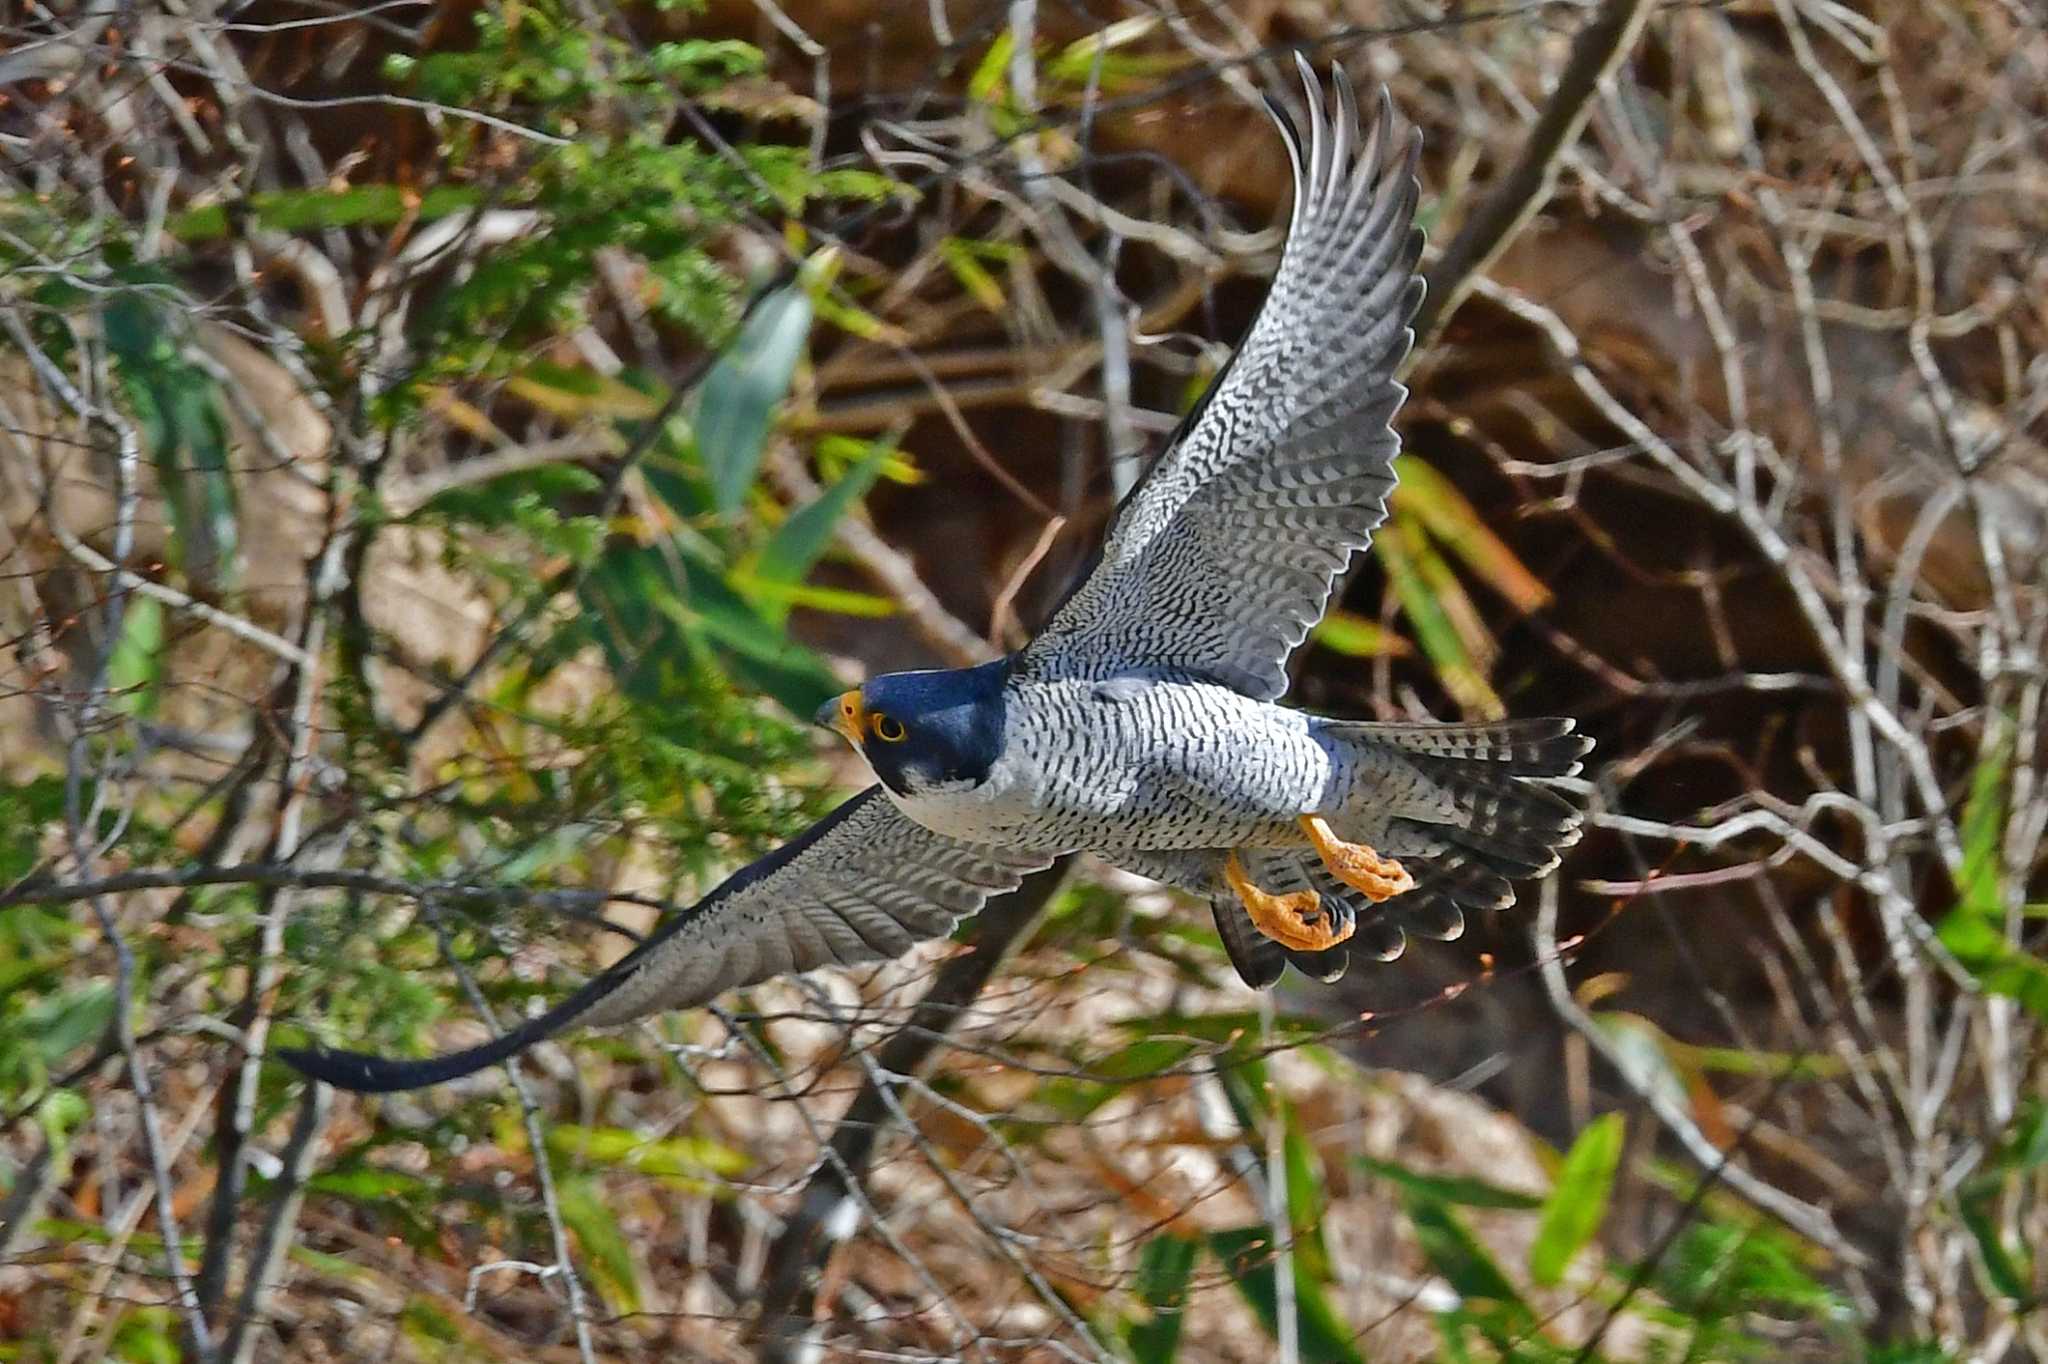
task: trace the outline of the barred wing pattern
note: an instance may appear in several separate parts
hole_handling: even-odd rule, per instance
[[[1286,661],[1324,611],[1335,582],[1384,517],[1398,441],[1388,424],[1407,393],[1393,378],[1413,339],[1409,324],[1421,299],[1420,234],[1414,227],[1419,140],[1413,133],[1393,151],[1391,105],[1382,91],[1374,124],[1362,148],[1355,146],[1358,115],[1350,84],[1339,70],[1334,122],[1307,62],[1298,58],[1311,112],[1306,146],[1283,110],[1270,106],[1294,162],[1296,193],[1288,240],[1269,295],[1245,341],[1178,437],[1119,508],[1096,567],[1020,657],[1025,671],[1043,676],[1101,677],[1132,670],[1178,669],[1208,677],[1259,699],[1274,700],[1286,690]]]
[[[727,990],[828,965],[856,965],[900,957],[919,941],[943,937],[993,896],[1015,889],[1025,875],[1050,864],[1050,856],[963,843],[926,830],[901,814],[876,785],[855,796],[790,843],[734,874],[695,906],[672,917],[653,937],[555,1007],[477,1048],[419,1060],[396,1060],[355,1052],[286,1050],[279,1056],[307,1076],[357,1092],[390,1092],[440,1083],[497,1063],[569,1026],[606,1026],[707,1002]]]

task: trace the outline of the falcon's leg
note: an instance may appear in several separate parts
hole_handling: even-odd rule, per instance
[[[1320,816],[1302,815],[1299,822],[1329,873],[1376,904],[1415,887],[1414,878],[1400,862],[1382,856],[1369,846],[1348,842],[1338,837]]]
[[[1227,883],[1242,902],[1254,926],[1266,936],[1294,951],[1320,952],[1346,940],[1355,929],[1355,920],[1347,918],[1339,925],[1321,911],[1321,896],[1312,888],[1281,894],[1265,891],[1250,880],[1236,851],[1231,851],[1223,869]]]

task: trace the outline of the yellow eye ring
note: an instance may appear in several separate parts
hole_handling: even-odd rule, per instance
[[[891,743],[902,742],[907,736],[907,731],[901,722],[885,714],[876,713],[871,716],[870,727],[874,736],[884,742]]]

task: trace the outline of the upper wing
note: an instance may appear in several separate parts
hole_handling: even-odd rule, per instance
[[[1041,675],[1102,676],[1139,668],[1179,668],[1215,679],[1259,699],[1275,699],[1286,689],[1285,661],[1322,614],[1335,581],[1383,518],[1398,442],[1388,423],[1407,393],[1393,378],[1413,339],[1408,325],[1421,299],[1420,233],[1413,228],[1419,139],[1413,134],[1392,150],[1391,108],[1383,91],[1370,137],[1357,147],[1358,114],[1348,82],[1339,70],[1334,125],[1324,114],[1324,96],[1305,60],[1299,60],[1311,111],[1306,148],[1284,111],[1271,106],[1294,163],[1296,194],[1288,240],[1268,297],[1248,336],[1182,431],[1120,507],[1094,570],[1020,656],[1021,668]]]
[[[439,1057],[402,1061],[354,1052],[280,1050],[279,1056],[307,1076],[357,1092],[388,1092],[441,1083],[501,1061],[571,1024],[603,1026],[707,1002],[726,990],[830,964],[849,965],[896,958],[920,941],[944,936],[992,896],[1014,889],[1026,874],[1050,864],[1051,857],[959,842],[924,829],[899,812],[877,787],[869,787],[784,846],[734,874],[693,907],[674,916],[655,935],[558,1005],[484,1045]]]

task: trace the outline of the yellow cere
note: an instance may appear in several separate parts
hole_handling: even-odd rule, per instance
[[[858,688],[842,693],[838,700],[838,714],[833,727],[851,743],[857,746],[861,743],[866,722],[862,698]]]

